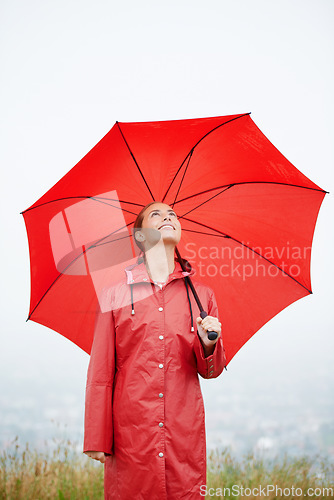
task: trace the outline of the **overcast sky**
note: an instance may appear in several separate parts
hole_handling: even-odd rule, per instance
[[[1,330],[0,373],[8,385],[17,372],[57,380],[59,371],[69,377],[78,377],[84,386],[88,356],[58,334],[33,322],[25,323],[29,305],[29,255],[23,218],[19,213],[32,204],[90,150],[117,121],[141,121],[192,118],[252,112],[252,118],[268,138],[293,164],[322,188],[332,192],[334,183],[333,68],[333,39],[334,4],[332,0],[195,0],[143,1],[29,0],[2,0],[1,5],[1,164]],[[312,282],[314,294],[295,303],[266,325],[240,352],[230,364],[229,377],[245,377],[253,370],[270,369],[279,380],[282,369],[293,379],[300,377],[320,388],[325,379],[316,376],[320,367],[325,367],[327,376],[332,379],[333,347],[333,222],[334,210],[333,195],[325,197],[316,228],[312,261]]]

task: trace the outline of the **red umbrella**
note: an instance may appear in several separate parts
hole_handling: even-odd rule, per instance
[[[196,278],[213,288],[218,302],[223,329],[223,336],[228,362],[253,334],[286,306],[311,293],[310,264],[312,240],[317,217],[325,192],[294,167],[266,138],[247,113],[213,118],[137,123],[116,123],[103,139],[51,189],[23,213],[28,234],[31,266],[31,297],[29,319],[54,329],[90,353],[99,291],[109,280],[116,280],[124,274],[125,262],[133,262],[136,255],[131,229],[137,214],[150,201],[161,201],[173,206],[180,219],[183,231],[179,251],[197,270]]]

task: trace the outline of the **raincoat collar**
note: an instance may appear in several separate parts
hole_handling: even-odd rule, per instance
[[[127,283],[130,287],[131,299],[131,315],[134,316],[135,315],[134,302],[134,293],[133,289],[135,284],[140,283],[155,283],[151,279],[148,273],[144,261],[127,267],[125,270],[127,279]],[[185,278],[194,274],[195,272],[188,263],[190,270],[186,272],[182,271],[180,263],[175,259],[175,267],[173,272],[169,276],[165,284],[165,286],[169,284],[172,281],[176,279],[184,279],[189,307],[191,320],[191,331],[194,332],[194,322],[192,308],[190,299],[189,295],[188,284],[187,280],[183,278]]]
[[[140,262],[142,263],[137,263],[126,268],[125,269],[127,284],[133,284],[137,283],[148,282],[153,283],[148,273],[144,262]],[[166,283],[167,285],[171,281],[175,279],[185,278],[187,276],[191,276],[196,272],[191,268],[189,272],[183,272],[179,262],[175,260],[175,266],[174,271],[170,274]]]

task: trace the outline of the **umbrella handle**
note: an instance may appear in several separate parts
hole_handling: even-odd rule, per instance
[[[207,334],[209,340],[215,340],[217,339],[218,335],[216,332],[212,331],[208,331]],[[200,313],[200,317],[203,319],[209,315],[205,312],[207,311],[202,310]]]

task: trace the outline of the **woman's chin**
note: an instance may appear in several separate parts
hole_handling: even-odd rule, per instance
[[[164,232],[162,235],[162,239],[165,244],[174,244],[175,246],[179,243],[180,239],[177,235],[173,234],[167,234],[167,232]]]

